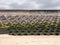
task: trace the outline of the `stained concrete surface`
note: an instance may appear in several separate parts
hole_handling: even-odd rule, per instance
[[[14,36],[3,34],[4,35],[0,35],[0,45],[60,45],[60,36]]]

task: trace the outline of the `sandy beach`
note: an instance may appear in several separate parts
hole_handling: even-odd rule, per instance
[[[60,36],[14,36],[3,34],[5,35],[0,35],[0,45],[60,45]]]

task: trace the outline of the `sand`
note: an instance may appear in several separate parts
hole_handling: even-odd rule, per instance
[[[60,45],[60,36],[14,36],[3,34],[5,35],[0,35],[0,45]]]

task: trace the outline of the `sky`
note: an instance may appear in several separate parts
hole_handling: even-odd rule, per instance
[[[60,0],[0,0],[0,9],[60,9]]]

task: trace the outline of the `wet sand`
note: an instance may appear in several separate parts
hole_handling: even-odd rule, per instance
[[[5,35],[0,35],[0,45],[60,45],[60,36],[14,36],[3,34]]]

